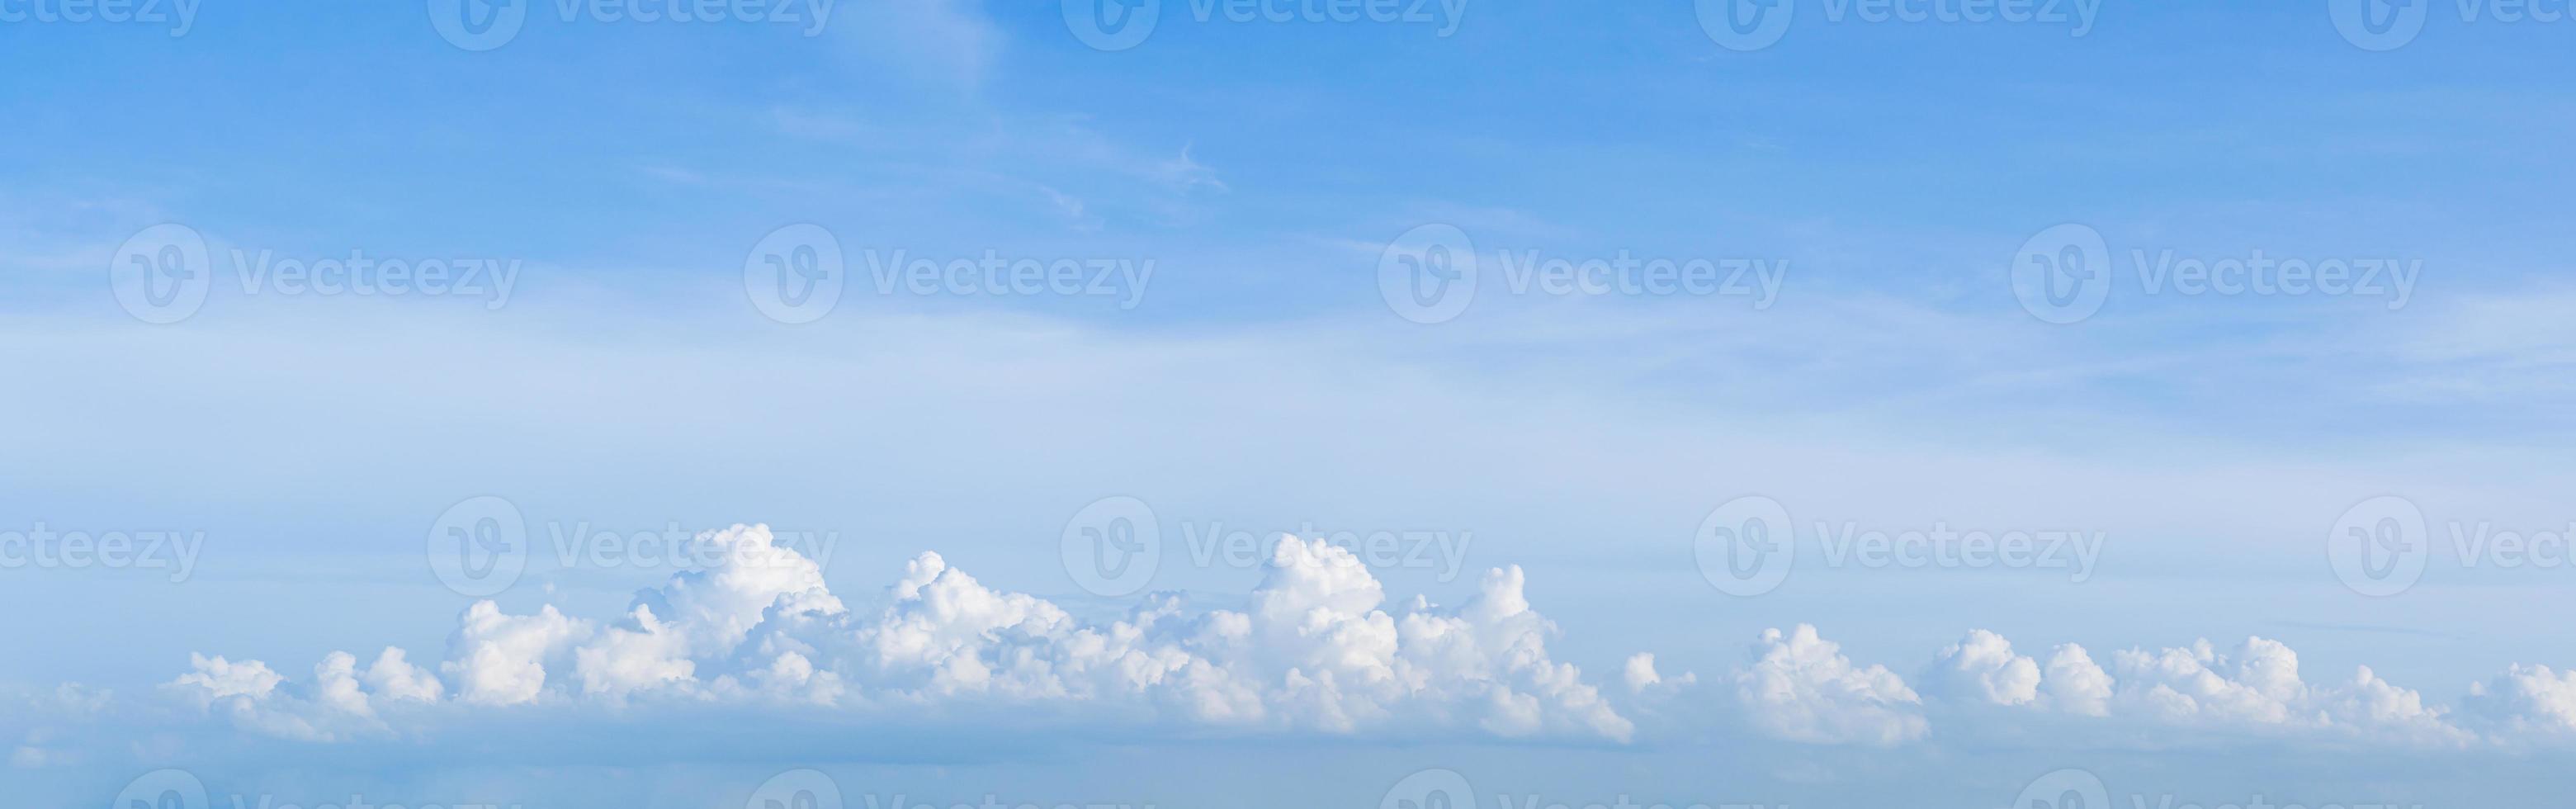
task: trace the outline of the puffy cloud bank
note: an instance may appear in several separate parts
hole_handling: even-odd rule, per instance
[[[1084,623],[1047,599],[994,590],[930,552],[911,560],[879,612],[861,615],[828,590],[818,564],[775,542],[766,526],[740,526],[694,538],[723,563],[641,592],[624,614],[598,621],[566,615],[551,606],[516,616],[487,600],[468,607],[434,672],[389,647],[362,668],[356,654],[332,652],[307,681],[291,682],[261,662],[199,656],[168,688],[206,710],[228,715],[245,728],[292,738],[334,740],[400,731],[388,709],[507,710],[524,706],[769,703],[857,711],[893,707],[1073,705],[1129,717],[1253,731],[1416,732],[1458,729],[1512,738],[1542,735],[1628,741],[1635,729],[1573,665],[1552,661],[1545,643],[1556,627],[1529,606],[1518,567],[1489,571],[1467,603],[1450,610],[1418,600],[1389,609],[1382,587],[1347,549],[1291,537],[1278,542],[1246,610],[1187,613],[1175,598],[1156,598],[1105,624]]]
[[[514,616],[487,600],[467,607],[440,660],[418,663],[403,649],[328,653],[305,680],[290,679],[260,661],[200,655],[166,688],[190,705],[253,732],[317,742],[399,734],[444,712],[582,709],[642,712],[675,705],[763,705],[809,711],[1013,712],[1114,718],[1129,725],[1254,733],[1437,734],[1627,742],[1643,733],[1685,735],[1715,725],[1797,743],[1890,746],[1922,741],[1960,723],[2006,727],[2054,721],[2077,727],[2335,736],[2393,743],[2449,746],[2576,737],[2576,673],[2523,665],[2473,687],[2459,710],[2437,707],[2361,667],[2348,678],[2309,681],[2290,647],[2258,636],[2222,649],[2205,640],[2177,648],[2119,650],[2102,659],[2071,642],[2028,657],[1997,633],[1973,630],[1907,678],[1883,665],[1856,664],[1812,625],[1764,631],[1741,668],[1721,678],[1660,670],[1651,652],[1626,660],[1618,704],[1546,648],[1557,628],[1528,604],[1520,568],[1489,570],[1466,603],[1447,609],[1420,599],[1390,607],[1380,584],[1350,552],[1321,541],[1282,538],[1243,610],[1191,611],[1175,597],[1152,597],[1112,621],[1086,623],[1047,599],[992,589],[930,552],[913,559],[873,611],[854,610],[828,590],[818,564],[775,542],[765,526],[739,526],[693,539],[721,563],[640,592],[624,613],[591,620],[546,607]]]
[[[2278,736],[2323,735],[2399,744],[2456,746],[2513,735],[2506,731],[2576,731],[2576,722],[2547,713],[2551,695],[2576,696],[2576,678],[2509,676],[2479,690],[2512,696],[2486,700],[2494,708],[2468,721],[2425,703],[2418,693],[2389,684],[2362,666],[2347,681],[2311,682],[2303,678],[2295,652],[2277,641],[2256,637],[2222,650],[2205,640],[2180,648],[2122,650],[2111,655],[2107,669],[2079,644],[2058,644],[2042,660],[2021,654],[2002,636],[1979,629],[1941,650],[1910,684],[1887,667],[1854,663],[1812,626],[1800,625],[1789,631],[1767,630],[1752,649],[1753,662],[1735,678],[1731,695],[1695,694],[1686,689],[1640,692],[1653,698],[1641,715],[1662,715],[1681,702],[1731,698],[1748,725],[1770,737],[1799,742],[1892,746],[1934,735],[1933,717],[1969,726],[1944,726],[1964,732],[2041,725],[2077,732],[2147,730],[2174,741],[2209,732]]]

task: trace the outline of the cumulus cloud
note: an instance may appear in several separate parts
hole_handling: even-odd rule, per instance
[[[2038,700],[2041,677],[2039,666],[2030,658],[2015,654],[2008,640],[1994,633],[1981,629],[1972,631],[1967,638],[1944,649],[1926,675],[1927,690],[1956,697],[2003,705],[2024,705]]]
[[[2312,683],[2302,678],[2297,654],[2282,642],[2253,636],[2223,652],[2205,639],[2184,647],[2116,652],[2107,672],[2078,644],[2057,645],[2046,665],[2015,653],[2006,638],[1980,629],[1941,652],[1925,673],[1926,691],[1939,699],[1967,705],[2011,706],[2149,725],[2269,731],[2326,730],[2430,743],[2456,743],[2469,738],[2439,708],[2426,706],[2419,693],[2390,684],[2364,666],[2346,683]]]
[[[1157,597],[1106,623],[1085,622],[1045,598],[993,589],[931,552],[912,559],[873,615],[855,613],[827,589],[818,564],[775,542],[764,526],[737,526],[693,537],[701,556],[723,561],[640,592],[624,614],[603,622],[568,616],[550,605],[517,616],[486,600],[467,607],[434,674],[390,647],[364,668],[346,651],[327,654],[309,682],[290,683],[260,662],[201,657],[172,686],[228,713],[245,727],[297,738],[326,739],[397,730],[379,709],[396,702],[482,712],[538,705],[625,705],[637,700],[758,701],[863,710],[902,706],[1069,706],[1249,731],[1472,732],[1507,737],[1630,738],[1635,728],[1573,665],[1552,660],[1546,644],[1557,628],[1527,603],[1524,573],[1517,567],[1489,571],[1468,601],[1452,610],[1420,599],[1389,609],[1381,586],[1351,552],[1320,540],[1281,539],[1245,611],[1189,612],[1177,598]]]
[[[590,623],[564,616],[551,605],[544,606],[537,614],[526,616],[503,615],[496,603],[486,600],[469,606],[460,626],[450,640],[450,658],[441,668],[456,680],[460,698],[468,702],[497,705],[535,702],[547,684],[549,662],[559,671],[573,644],[593,632]]]
[[[369,691],[389,699],[423,702],[435,702],[441,697],[443,687],[434,675],[424,669],[409,663],[403,650],[387,646],[361,677]]]
[[[1668,678],[1659,671],[1654,653],[1642,652],[1632,655],[1626,662],[1623,673],[1626,685],[1632,694],[1643,694],[1660,691],[1682,689],[1697,683],[1696,673],[1687,672]]]
[[[2102,665],[2080,644],[2057,644],[2041,659],[2022,654],[2001,634],[1979,629],[1936,651],[1912,684],[1883,665],[1856,663],[1809,625],[1765,631],[1733,674],[1703,685],[1693,673],[1666,674],[1651,651],[1626,658],[1617,702],[1548,649],[1558,627],[1531,606],[1520,567],[1489,570],[1463,604],[1445,608],[1418,597],[1396,605],[1350,550],[1288,536],[1273,546],[1264,577],[1239,609],[1192,610],[1180,597],[1154,595],[1110,620],[1084,620],[1045,598],[992,588],[933,552],[913,558],[871,610],[855,611],[829,590],[818,566],[755,525],[697,535],[695,553],[722,561],[638,593],[622,614],[594,622],[546,606],[514,616],[488,600],[466,607],[440,661],[415,664],[403,649],[386,647],[367,663],[351,652],[326,653],[306,680],[291,680],[261,661],[199,655],[165,687],[199,709],[257,733],[314,741],[401,734],[450,714],[645,704],[762,705],[841,712],[936,711],[1101,718],[1135,726],[1174,725],[1241,733],[1415,734],[1632,741],[1641,719],[1683,732],[1731,716],[1765,736],[1804,743],[1888,746],[1926,739],[1934,721],[2023,725],[2039,714],[2123,726],[2350,737],[2438,745],[2576,735],[2576,672],[2521,665],[2473,687],[2459,712],[2435,705],[2361,666],[2350,678],[2309,681],[2288,645],[2256,636],[2223,649],[2205,640],[2178,647],[2118,650]]]
[[[1979,705],[2016,706],[2096,717],[2107,716],[2114,682],[2081,645],[2069,643],[2055,647],[2044,667],[2036,659],[2018,654],[2008,640],[1996,633],[1980,629],[1940,651],[1923,675],[1924,691],[1936,699]]]
[[[1919,711],[1921,698],[1896,675],[1882,666],[1858,667],[1840,653],[1839,645],[1821,638],[1813,626],[1801,624],[1787,634],[1776,629],[1766,630],[1754,647],[1756,662],[1737,679],[1738,693],[1756,726],[1778,737],[1803,742],[1890,745],[1919,738],[1928,733],[1928,724]]]
[[[2517,664],[2488,681],[2472,684],[2464,705],[2465,711],[2483,723],[2502,729],[2555,735],[2576,731],[2576,670],[2558,671],[2548,666]]]
[[[2363,666],[2346,684],[2311,684],[2302,678],[2297,653],[2279,641],[2252,636],[2222,653],[2205,639],[2188,647],[2122,651],[2114,657],[2113,709],[2175,724],[2268,729],[2327,729],[2423,742],[2457,742],[2467,735],[2450,723],[2441,710],[2426,707],[2418,693],[2391,685]]]
[[[193,671],[177,678],[172,685],[207,703],[235,697],[243,697],[255,700],[268,696],[285,679],[262,662],[253,660],[234,663],[221,656],[209,657],[192,653],[190,661]]]
[[[2042,682],[2042,687],[2049,704],[2070,713],[2087,716],[2100,717],[2108,715],[2114,684],[2109,674],[2100,667],[2080,645],[2068,643],[2056,646],[2046,667]]]
[[[1804,743],[1888,746],[1926,738],[1934,721],[1965,724],[1964,731],[2100,726],[2247,733],[2280,737],[2322,734],[2399,744],[2454,746],[2492,739],[2462,725],[2460,717],[2362,666],[2349,679],[2309,681],[2302,676],[2297,654],[2284,643],[2255,636],[2224,650],[2205,640],[2181,647],[2117,651],[2106,670],[2080,644],[2057,644],[2044,661],[2018,653],[2002,635],[1979,629],[1937,651],[1912,684],[1881,665],[1856,663],[1809,625],[1763,632],[1728,696],[1697,693],[1659,676],[1651,653],[1630,657],[1626,680],[1645,717],[1702,720],[1708,714],[1669,709],[1677,703],[1729,698],[1751,729],[1771,737]],[[2539,667],[2517,667],[2513,672],[2473,688],[2469,706],[2479,726],[2518,733],[2576,731],[2576,673],[2560,675]],[[2029,723],[2037,714],[2067,717],[2044,726]]]

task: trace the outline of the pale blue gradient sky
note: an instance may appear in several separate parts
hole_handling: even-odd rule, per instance
[[[1145,45],[1104,54],[1069,35],[1055,5],[902,0],[841,6],[819,37],[776,26],[557,22],[548,3],[510,45],[476,54],[441,41],[418,3],[208,4],[182,38],[150,25],[0,23],[0,368],[0,527],[204,531],[207,550],[186,583],[131,570],[0,570],[1,637],[0,684],[43,691],[70,680],[145,695],[207,651],[304,671],[327,650],[391,643],[434,652],[468,600],[442,588],[421,556],[424,531],[458,499],[498,493],[541,519],[634,530],[761,521],[840,535],[825,575],[849,599],[873,598],[917,551],[935,550],[994,585],[1103,609],[1058,564],[1065,519],[1101,496],[1140,496],[1166,520],[1281,530],[1312,524],[1472,532],[1466,577],[1381,572],[1391,593],[1455,599],[1483,568],[1522,564],[1564,659],[1607,681],[1631,651],[1720,678],[1761,628],[1816,622],[1858,660],[1911,669],[1970,628],[2102,650],[2274,636],[2322,674],[2363,664],[2442,703],[2511,662],[2576,663],[2568,570],[2468,570],[2437,556],[2423,584],[2394,599],[2361,599],[2330,575],[2320,544],[2341,510],[2370,495],[2403,494],[2435,519],[2566,530],[2574,286],[2568,280],[2572,24],[2459,24],[2446,2],[2416,42],[2383,54],[2344,42],[2318,2],[2111,4],[2085,37],[2048,25],[1833,24],[1808,15],[1775,47],[1736,54],[1704,37],[1688,4],[1472,4],[1454,36],[1412,25],[1194,23],[1178,1]],[[1297,740],[1198,751],[1211,772],[1154,782],[1165,805],[1370,800],[1406,771],[1444,765],[1580,804],[1631,790],[1730,800],[1731,774],[1679,775],[1718,753],[1667,739],[1630,753],[1471,745],[1429,753]],[[2093,529],[2110,537],[2096,575],[1802,568],[1776,593],[1730,599],[1697,576],[1691,532],[1712,507],[1748,492],[1780,498],[1801,522]],[[1427,223],[1459,225],[1486,251],[1782,258],[1791,268],[1776,306],[1688,296],[1577,298],[1483,294],[1459,320],[1427,326],[1398,319],[1376,287],[1381,246]],[[859,280],[828,319],[794,327],[761,318],[740,283],[745,251],[778,226],[821,223],[852,253],[1152,258],[1158,269],[1132,309],[1099,298],[877,295]],[[2424,267],[2410,300],[2114,294],[2083,324],[2042,324],[2015,302],[2008,266],[2025,238],[2064,221],[2097,227],[2114,252],[2400,258]],[[184,323],[147,325],[117,307],[104,268],[128,235],[182,222],[225,251],[520,260],[508,301],[215,293]],[[1802,786],[1783,763],[1744,802],[1871,806],[1920,782],[1936,802],[2061,766],[2100,766],[2215,805],[2262,783],[2167,761],[2064,762],[2007,744],[1968,743],[1961,785],[1912,762]],[[537,570],[499,601],[606,615],[668,570]],[[379,760],[308,784],[474,782],[544,796],[526,772]],[[664,770],[671,802],[724,794],[792,762],[726,752]],[[1019,782],[1004,764],[967,780],[1113,802],[1093,773],[1053,760]],[[1222,605],[1258,571],[1166,564],[1152,585]],[[1355,770],[1351,785],[1247,773],[1271,755],[1297,766]],[[68,780],[10,774],[67,796],[131,776],[105,765]],[[2282,790],[2341,782],[2334,763],[2300,759]],[[932,784],[948,770],[898,766],[853,777]],[[2486,780],[2501,803],[2524,799],[2518,773]],[[1153,763],[1182,752],[1140,741],[1119,756]],[[2424,779],[2413,799],[2478,781]]]

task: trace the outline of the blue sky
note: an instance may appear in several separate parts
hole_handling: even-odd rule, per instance
[[[787,21],[642,22],[540,1],[496,48],[462,48],[433,22],[456,3],[155,5],[167,21],[59,20],[60,3],[0,3],[0,103],[15,147],[0,155],[0,451],[0,611],[16,615],[0,660],[0,782],[44,802],[93,806],[164,767],[248,801],[736,807],[781,773],[815,767],[856,807],[891,801],[1268,806],[1398,800],[1421,771],[1457,772],[1485,802],[1999,806],[2069,768],[2097,778],[2112,802],[2545,805],[2576,725],[2566,579],[2569,372],[2567,30],[2502,2],[2429,3],[2413,36],[2346,34],[2332,2],[2104,4],[2089,22],[1872,20],[1870,6],[1797,0],[1776,43],[1712,36],[1707,3],[1423,5],[1424,20],[1329,22],[1332,4],[1267,4],[1285,20],[1244,20],[1164,0],[1144,41],[1104,51],[1068,26],[1087,3],[885,0]],[[2068,566],[1870,560],[1854,547],[1937,530],[2098,542]],[[286,267],[348,258],[472,269],[470,288],[396,296],[298,287]],[[459,503],[499,500],[523,570],[460,587],[439,574]],[[2257,260],[2370,273],[2351,294],[2279,294],[2280,271],[2197,293],[2173,268]],[[1730,583],[1721,528],[1776,503],[1789,572],[1762,587]],[[887,264],[984,258],[1073,269],[1090,293],[945,273],[914,290]],[[197,274],[204,299],[137,311],[115,274],[139,257]],[[130,563],[31,561],[67,533],[172,536]],[[1129,588],[1078,562],[1096,537],[1139,528],[1159,555]],[[834,254],[838,295],[781,310],[770,264]],[[1710,267],[1703,291],[1621,287],[1620,258]],[[1427,311],[1394,294],[1441,248],[1471,273]],[[1171,679],[1135,686],[1087,639],[1123,628]],[[686,566],[679,550],[755,551],[763,565]],[[1609,286],[1558,288],[1518,270],[1551,262]],[[2402,550],[2392,574],[2358,542],[2389,525]],[[2029,272],[2097,295],[2052,309]]]

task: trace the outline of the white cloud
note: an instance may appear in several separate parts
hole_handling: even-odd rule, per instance
[[[2278,641],[2253,637],[2222,653],[2205,639],[2186,647],[2121,651],[2114,656],[2113,671],[2105,671],[2077,644],[2058,645],[2044,668],[2014,652],[2003,637],[1980,630],[1942,652],[1926,676],[1935,697],[1974,704],[2027,706],[2070,714],[2138,724],[2264,731],[2331,731],[2426,743],[2458,743],[2470,737],[2448,721],[2443,710],[2426,706],[2419,693],[2389,684],[2365,666],[2346,684],[2312,684],[2301,678],[2297,653]]]
[[[2220,656],[2205,639],[2187,648],[2169,648],[2154,652],[2133,649],[2117,653],[2113,659],[2118,685],[2115,697],[2168,721],[2216,720],[2282,725],[2295,719],[2294,705],[2306,699],[2306,686],[2298,677],[2296,655],[2282,643],[2251,637],[2231,654]]]
[[[1926,689],[1939,694],[2003,705],[2029,704],[2039,699],[2040,669],[2032,659],[2015,654],[2009,642],[1999,635],[1985,630],[1974,630],[1965,639],[1944,649],[1925,675]]]
[[[456,688],[451,699],[439,679],[390,648],[362,672],[353,654],[332,652],[295,696],[230,709],[243,726],[290,737],[328,739],[387,728],[377,711],[386,699],[426,703],[462,712],[551,703],[768,700],[860,710],[903,705],[1006,706],[1040,704],[1088,707],[1138,722],[1174,721],[1256,731],[1479,733],[1508,737],[1630,738],[1635,726],[1571,665],[1551,660],[1545,643],[1556,627],[1529,606],[1518,567],[1489,571],[1466,604],[1447,610],[1418,599],[1393,613],[1384,608],[1384,589],[1350,551],[1325,542],[1282,538],[1246,610],[1186,614],[1177,599],[1156,598],[1105,624],[1085,623],[1044,598],[992,589],[930,552],[911,560],[876,615],[857,616],[828,591],[814,562],[774,544],[765,526],[740,526],[694,537],[699,555],[723,560],[640,593],[623,617],[603,624],[571,617],[548,605],[529,615],[510,615],[488,600],[467,608],[440,667]],[[260,662],[202,658],[177,682],[210,701],[225,696],[267,697],[285,681]]]
[[[2346,682],[2308,682],[2288,645],[2255,636],[2223,651],[2204,639],[2183,647],[2118,651],[2107,669],[2076,643],[2054,646],[2043,665],[1997,633],[1977,629],[1933,655],[1917,689],[1884,666],[1857,664],[1809,625],[1764,631],[1726,693],[1659,670],[1653,652],[1625,660],[1623,707],[1547,649],[1557,627],[1531,607],[1520,567],[1489,570],[1463,605],[1445,609],[1420,598],[1389,607],[1383,587],[1350,551],[1319,540],[1281,539],[1243,610],[1192,611],[1177,597],[1153,596],[1112,621],[1085,621],[1045,598],[993,589],[931,552],[910,561],[872,614],[855,613],[828,590],[814,562],[775,544],[764,526],[737,526],[692,540],[722,562],[641,592],[622,617],[601,624],[545,607],[511,616],[487,600],[466,609],[436,675],[389,647],[364,668],[346,651],[324,655],[309,682],[292,682],[260,661],[191,655],[191,670],[168,684],[200,708],[253,732],[325,741],[396,732],[446,713],[557,707],[756,703],[862,712],[919,708],[1096,717],[1139,728],[1177,725],[1242,733],[1437,734],[1631,741],[1641,718],[1681,732],[1733,710],[1764,736],[1809,743],[1890,746],[1927,738],[1932,721],[2024,725],[2029,710],[2120,726],[2347,737],[2439,746],[2576,732],[2576,673],[2523,665],[2472,688],[2464,712],[2483,735],[2455,724],[2454,714],[2362,667]]]
[[[1756,725],[1768,733],[1791,740],[1818,743],[1859,743],[1885,746],[1920,738],[1928,732],[1928,723],[1919,713],[1920,697],[1897,676],[1882,666],[1858,667],[1840,653],[1839,645],[1822,639],[1812,625],[1800,624],[1787,634],[1775,629],[1765,630],[1755,648],[1756,662],[1737,678],[1738,694]]]
[[[2548,666],[2516,664],[2490,680],[2472,685],[2464,706],[2467,712],[2490,724],[2503,728],[2554,734],[2576,731],[2576,670],[2557,671]]]
[[[1655,655],[1649,652],[1642,652],[1630,656],[1624,667],[1624,679],[1630,692],[1640,694],[1657,691],[1685,688],[1697,683],[1697,678],[1694,673],[1684,672],[1675,677],[1667,678],[1658,670]]]
[[[2055,648],[2047,665],[2042,682],[2047,701],[2058,709],[2079,715],[2099,717],[2107,716],[2115,682],[2079,644],[2067,643]]]
[[[503,705],[536,701],[547,683],[547,664],[568,652],[575,641],[592,633],[589,623],[564,616],[550,604],[531,616],[511,616],[501,613],[497,604],[486,599],[468,607],[460,627],[450,639],[450,658],[441,668],[456,680],[459,696],[468,702]]]
[[[190,691],[202,701],[208,702],[233,697],[245,697],[255,700],[267,697],[285,679],[262,662],[251,660],[234,663],[221,656],[210,657],[192,654],[190,660],[193,671],[174,680],[172,686]]]
[[[404,650],[387,646],[361,677],[371,692],[390,699],[429,702],[436,702],[442,694],[442,685],[432,673],[408,662]]]

